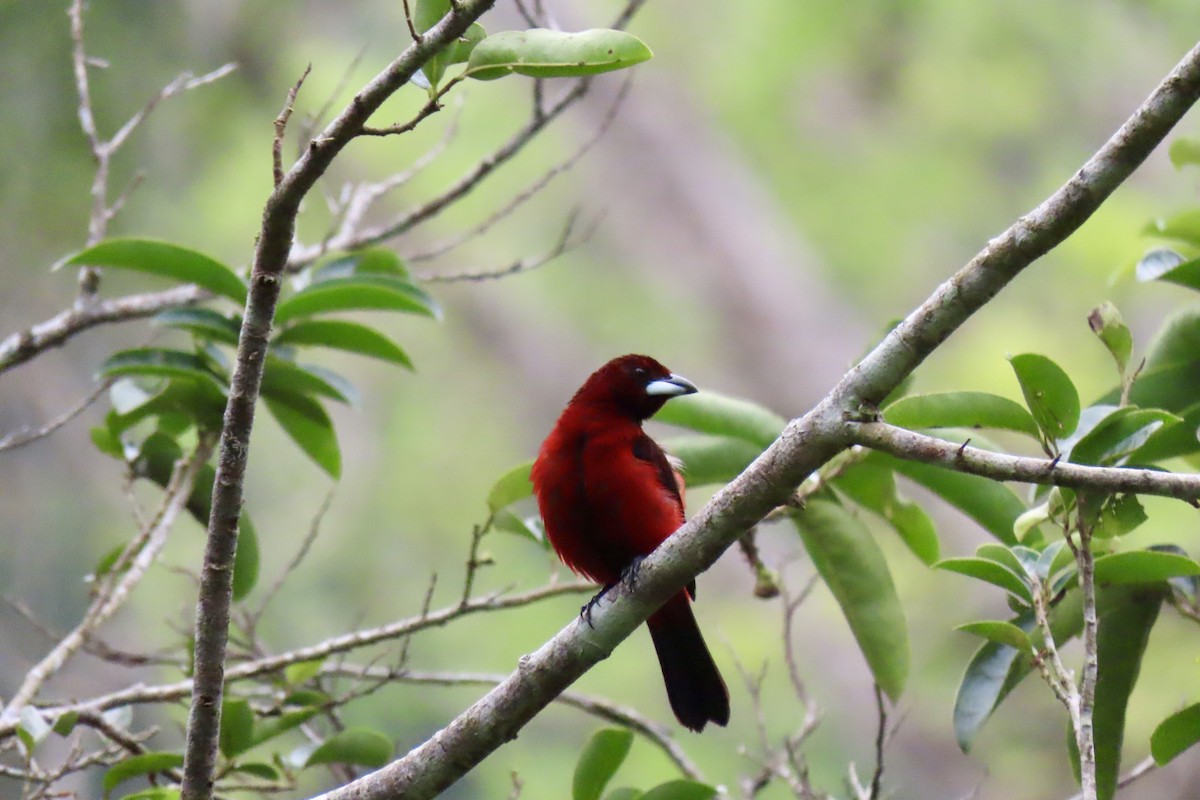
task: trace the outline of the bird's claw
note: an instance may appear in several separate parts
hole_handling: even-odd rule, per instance
[[[580,616],[587,624],[590,628],[594,629],[592,618],[593,610],[599,603],[608,591],[613,588],[616,584],[609,584],[605,586],[585,604],[580,608]]]
[[[640,568],[646,556],[635,556],[621,573],[620,580],[621,584],[629,590],[634,590]]]

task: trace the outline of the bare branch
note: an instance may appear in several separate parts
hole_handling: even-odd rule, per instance
[[[30,670],[0,715],[0,727],[5,720],[15,720],[24,706],[30,703],[47,680],[61,669],[70,657],[83,646],[90,633],[117,611],[157,558],[178,515],[184,508],[197,475],[211,452],[211,443],[202,439],[190,457],[177,464],[165,492],[162,505],[153,526],[134,540],[119,560],[128,563],[110,588],[99,592],[79,624]]]
[[[309,63],[293,86],[288,91],[284,105],[274,121],[274,136],[272,146],[272,153],[274,186],[278,188],[283,181],[282,150],[287,124],[294,110],[295,102],[299,91],[312,69],[311,63]]]
[[[857,444],[886,452],[900,458],[932,464],[1001,481],[1013,481],[1094,490],[1109,493],[1133,493],[1171,497],[1196,504],[1200,497],[1200,475],[1175,474],[1154,470],[1084,466],[1056,460],[1006,455],[938,439],[884,423],[849,423],[849,435]]]
[[[14,449],[28,444],[50,435],[77,417],[109,389],[112,383],[113,379],[107,379],[99,383],[79,402],[44,425],[35,429],[28,428],[15,431],[0,438],[0,452],[10,449]]]
[[[74,335],[101,324],[146,318],[164,310],[191,305],[212,298],[212,293],[190,284],[159,292],[131,295],[111,300],[91,302],[62,312],[51,318],[28,329],[12,334],[0,342],[0,374],[35,357],[46,350],[63,344]]]

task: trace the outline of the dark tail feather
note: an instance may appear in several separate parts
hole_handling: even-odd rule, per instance
[[[699,630],[687,595],[682,592],[672,598],[648,620],[648,625],[661,667],[670,704],[679,722],[685,727],[698,732],[710,721],[722,726],[728,723],[730,712],[728,691]]]

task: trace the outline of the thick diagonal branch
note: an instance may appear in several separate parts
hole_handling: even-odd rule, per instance
[[[874,407],[950,335],[1024,269],[1073,233],[1154,149],[1200,96],[1200,46],[1193,49],[1111,139],[1058,191],[999,236],[903,321],[809,413],[789,424],[779,439],[643,563],[635,594],[623,589],[612,592],[613,601],[593,617],[594,629],[574,621],[535,652],[523,658],[508,679],[424,743],[387,767],[324,795],[323,800],[374,800],[402,796],[409,800],[434,797],[512,737],[549,702],[635,630],[656,607],[712,563],[752,525],[783,503],[806,476],[853,442],[850,421]]]

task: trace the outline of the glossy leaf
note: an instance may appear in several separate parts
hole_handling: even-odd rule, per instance
[[[596,29],[573,33],[542,29],[530,29],[517,31],[505,31],[488,36],[475,46],[467,63],[465,75],[480,80],[493,80],[513,73],[538,78],[575,77],[591,75],[626,68],[650,59],[653,53],[639,38],[624,31]]]
[[[1049,440],[1061,439],[1073,433],[1079,421],[1080,403],[1078,393],[1067,374],[1054,362],[1044,355],[1028,353],[1011,357],[1010,362],[1019,382],[1028,407],[1039,428]]]
[[[1150,742],[1152,754],[1156,763],[1160,766],[1167,764],[1180,754],[1200,741],[1200,702],[1187,707],[1163,720],[1156,728],[1152,734]]]
[[[883,460],[898,473],[923,486],[976,521],[1000,541],[1010,544],[1016,543],[1013,527],[1015,520],[1026,510],[1024,504],[1011,489],[1000,483],[984,478],[917,462],[904,461],[888,456]]]
[[[1125,535],[1149,520],[1137,496],[1130,494],[1111,497],[1106,500],[1098,516],[1093,522],[1093,535],[1100,540]]]
[[[250,775],[264,780],[275,781],[280,779],[281,774],[277,768],[270,764],[265,762],[240,762],[229,767],[231,773],[238,773]]]
[[[131,270],[155,275],[184,283],[193,283],[218,295],[229,298],[239,305],[245,305],[247,294],[246,284],[229,267],[202,253],[166,242],[146,239],[128,238],[106,240],[77,254],[62,262],[63,266],[90,266]]]
[[[320,764],[335,763],[344,763],[377,768],[382,766],[390,760],[393,752],[393,744],[389,738],[376,730],[364,728],[349,728],[329,738],[313,751],[306,759],[304,766],[309,767]]]
[[[927,565],[932,565],[940,556],[940,544],[932,520],[918,504],[905,499],[899,494],[891,469],[872,455],[844,470],[833,482],[833,486],[855,502],[880,516],[894,528],[911,551]]]
[[[253,744],[254,714],[247,700],[240,698],[226,698],[222,704],[220,722],[219,747],[221,754],[230,759],[250,748]]]
[[[195,354],[178,350],[146,347],[119,351],[104,361],[99,370],[100,375],[106,377],[135,376],[177,378],[189,378],[200,381],[207,381],[220,388],[222,382],[214,373],[206,360]]]
[[[348,404],[350,400],[343,388],[331,381],[320,370],[306,367],[276,356],[267,355],[261,386],[261,394],[266,398],[284,397],[291,395],[315,395],[325,397]],[[334,378],[340,382],[345,379]]]
[[[631,787],[621,787],[614,790],[605,796],[605,800],[641,800],[643,796],[642,790]]]
[[[259,721],[254,728],[252,745],[255,746],[276,737],[301,725],[319,713],[320,707],[308,707],[285,712],[276,717],[267,718]]]
[[[580,755],[575,768],[572,786],[572,800],[598,800],[611,779],[625,759],[632,745],[633,732],[625,728],[606,728],[598,731],[591,737]]]
[[[315,400],[305,395],[293,394],[282,394],[263,398],[268,409],[289,437],[323,470],[335,479],[340,477],[341,461],[340,450],[332,422],[324,408]]]
[[[967,623],[957,626],[956,630],[972,634],[993,642],[1006,645],[1024,652],[1033,650],[1033,646],[1027,633],[1019,627],[1009,622],[991,620]]]
[[[662,408],[653,418],[658,421],[686,428],[702,433],[741,439],[764,449],[774,442],[786,426],[786,420],[773,412],[755,403],[706,390],[699,393],[676,398]]]
[[[313,659],[292,664],[285,668],[284,673],[284,678],[285,682],[291,685],[296,685],[304,683],[318,675],[321,670],[325,659]]]
[[[383,275],[358,275],[349,277],[331,279],[315,283],[278,303],[275,323],[282,325],[293,320],[321,314],[352,310],[378,310],[417,314],[433,318],[440,318],[440,307],[427,293],[405,280]]]
[[[312,283],[358,275],[373,275],[390,276],[407,280],[411,279],[411,274],[401,258],[395,251],[384,247],[371,247],[347,253],[337,254],[319,261],[312,267],[311,278]]]
[[[79,712],[71,710],[63,713],[54,721],[52,728],[54,733],[64,737],[70,734],[74,729],[79,717]]]
[[[969,663],[959,687],[955,702],[953,718],[957,741],[963,752],[968,752],[976,735],[993,712],[1009,694],[1032,670],[1032,659],[1023,656],[1023,651],[990,640],[980,648]],[[1082,595],[1077,591],[1068,591],[1050,611],[1051,633],[1056,644],[1061,644],[1077,635],[1082,626]],[[1009,622],[1031,636],[1037,636],[1038,647],[1041,647],[1041,635],[1031,633],[1034,629],[1032,612],[1025,612]]]
[[[370,327],[349,321],[321,319],[301,321],[286,328],[274,338],[275,344],[325,347],[358,354],[394,363],[412,371],[413,365],[406,352],[386,336]]]
[[[40,743],[46,739],[53,730],[52,726],[46,720],[38,709],[31,705],[25,705],[20,710],[17,729],[18,736],[25,747],[27,753],[31,753]]]
[[[1101,341],[1112,356],[1117,366],[1118,373],[1124,375],[1132,353],[1133,342],[1131,333],[1115,305],[1107,301],[1092,310],[1088,317],[1089,326]]]
[[[662,442],[663,450],[682,461],[682,471],[687,487],[693,487],[727,483],[743,471],[762,452],[758,447],[742,439],[723,436],[694,435],[667,439]]]
[[[717,791],[714,787],[694,781],[683,779],[678,779],[655,786],[640,796],[640,800],[710,800],[717,796]]]
[[[1135,275],[1138,281],[1145,282],[1157,279],[1189,260],[1174,250],[1167,248],[1155,248],[1145,253],[1135,266]]]
[[[1200,575],[1200,564],[1185,556],[1172,553],[1147,550],[1138,550],[1098,556],[1095,560],[1095,579],[1097,583],[1112,584],[1127,584],[1150,583],[1166,580],[1170,578]]]
[[[814,499],[793,515],[805,546],[817,570],[840,606],[879,687],[895,702],[902,694],[909,668],[909,645],[906,620],[883,553],[865,525],[839,505],[829,501]]]
[[[511,510],[505,509],[495,514],[493,521],[495,529],[526,538],[544,548],[548,549],[549,545],[541,518],[538,514],[526,515],[518,514]]]
[[[171,769],[177,769],[183,765],[183,754],[166,752],[145,752],[128,758],[110,767],[105,773],[102,780],[102,787],[106,794],[110,792],[123,781],[136,777],[153,774]]]
[[[487,501],[489,511],[495,513],[518,501],[532,496],[533,488],[530,478],[530,472],[533,465],[533,461],[526,461],[512,468],[497,480],[488,494]]]
[[[1030,413],[1018,403],[1003,397],[981,392],[950,392],[946,393],[905,396],[883,410],[884,419],[891,424],[911,429],[932,428],[989,428],[1009,430],[1037,437],[1038,427]]]
[[[233,346],[237,345],[240,334],[240,319],[234,319],[210,309],[194,307],[171,309],[161,312],[152,319],[155,324],[187,331],[197,336]]]
[[[106,427],[113,436],[119,435],[145,419],[181,413],[203,430],[216,430],[221,427],[223,414],[227,400],[224,388],[211,379],[174,378],[167,381],[153,394],[142,393],[143,401],[139,404],[129,407],[114,402],[114,409],[106,416]],[[122,379],[115,383],[115,387],[130,379]]]
[[[1174,425],[1181,421],[1180,417],[1162,410],[1130,407],[1093,406],[1086,410],[1081,419],[1080,430],[1084,430],[1083,420],[1095,413],[1101,417],[1078,440],[1060,443],[1069,460],[1074,463],[1098,466],[1121,466],[1129,456],[1145,444],[1151,436],[1166,425]]]
[[[936,563],[935,568],[958,573],[998,586],[1018,598],[1027,605],[1032,603],[1031,589],[1024,579],[1008,568],[990,559],[974,557],[944,559]]]
[[[151,787],[123,796],[122,800],[178,800],[181,796],[181,789],[173,787]]]

